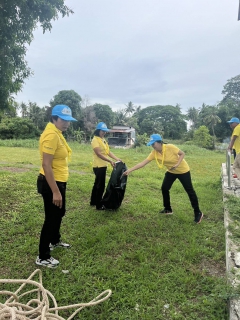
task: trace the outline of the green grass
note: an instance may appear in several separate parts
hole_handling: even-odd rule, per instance
[[[68,250],[55,249],[53,256],[60,260],[60,266],[55,270],[43,269],[43,285],[56,297],[59,306],[63,305],[89,301],[108,288],[113,291],[112,297],[100,305],[82,310],[76,319],[99,320],[153,320],[157,319],[192,320],[198,319],[215,320],[227,319],[227,302],[231,293],[227,285],[225,273],[225,236],[223,220],[223,206],[220,174],[222,162],[225,162],[225,153],[209,151],[192,146],[178,145],[186,154],[186,159],[190,166],[194,186],[198,195],[201,209],[204,213],[204,218],[200,226],[193,223],[193,213],[189,200],[180,183],[176,181],[171,190],[173,216],[161,216],[157,213],[162,209],[161,184],[165,170],[159,170],[154,161],[143,169],[133,172],[129,177],[125,197],[121,207],[117,212],[106,211],[100,212],[89,206],[89,199],[94,178],[91,167],[92,153],[90,146],[71,143],[73,153],[67,190],[67,213],[62,224],[62,239],[72,244],[72,248]],[[35,260],[38,253],[39,236],[44,217],[42,200],[36,191],[36,179],[40,162],[37,146],[33,148],[30,142],[24,149],[24,142],[21,147],[0,146],[0,277],[5,278],[26,278],[36,269]],[[111,150],[130,167],[147,157],[151,149],[146,147],[127,150],[116,149]],[[61,270],[70,270],[66,275]],[[110,167],[107,174],[109,178],[111,172]],[[67,317],[67,311],[61,315]]]

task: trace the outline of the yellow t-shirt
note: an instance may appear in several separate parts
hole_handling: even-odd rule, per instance
[[[97,147],[99,147],[101,151],[101,154],[105,156],[108,156],[107,151],[107,143],[105,139],[102,139],[99,137],[94,136],[94,137],[91,142],[92,148],[94,149]],[[93,152],[93,167],[106,167],[108,163],[108,162],[98,157],[94,151]],[[101,139],[101,142],[98,140]]]
[[[232,135],[233,136],[237,136],[237,137],[234,143],[234,149],[236,150],[236,154],[239,154],[240,152],[240,124],[238,124],[234,129]]]
[[[62,141],[56,132],[49,130],[44,130],[40,138],[39,145],[41,161],[42,161],[43,157],[43,153],[45,153],[53,155],[52,167],[54,176],[55,181],[66,182],[68,179],[69,174],[68,169],[68,154],[67,149]],[[44,175],[44,171],[42,166],[39,172]]]
[[[183,159],[179,166],[174,170],[170,170],[170,168],[174,166],[178,161],[179,158],[178,153],[180,149],[177,147],[171,144],[167,144],[163,147],[165,147],[164,161],[163,164],[168,170],[170,173],[177,174],[182,174],[188,172],[190,169],[185,159]],[[163,154],[160,153],[154,150],[149,154],[150,155],[146,158],[151,161],[154,160],[155,160],[155,151],[157,155],[157,159],[160,164],[162,163]]]

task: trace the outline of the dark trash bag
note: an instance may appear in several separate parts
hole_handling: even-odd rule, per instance
[[[104,195],[101,203],[106,209],[110,209],[114,210],[118,209],[121,205],[122,201],[124,197],[127,181],[127,176],[122,176],[122,175],[127,169],[125,163],[121,162],[116,162],[116,164],[111,174],[110,179],[108,183],[106,191]]]

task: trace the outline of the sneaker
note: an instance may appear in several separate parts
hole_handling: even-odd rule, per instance
[[[48,259],[40,259],[39,256],[38,256],[35,262],[37,265],[46,267],[53,268],[57,267],[59,263],[59,261],[57,260],[52,257],[51,257]]]
[[[158,213],[163,214],[169,215],[173,214],[173,211],[171,210],[164,209],[162,210]]]
[[[197,212],[199,213],[195,213],[195,217],[194,222],[198,223],[197,224],[201,223],[203,217],[203,213],[201,212]]]
[[[237,178],[237,175],[235,174],[234,173],[232,177],[234,178]]]
[[[54,250],[54,249],[60,247],[58,248],[63,248],[67,249],[71,247],[70,244],[64,243],[60,241],[61,242],[59,242],[55,244],[51,244],[51,242],[49,246],[51,251]]]

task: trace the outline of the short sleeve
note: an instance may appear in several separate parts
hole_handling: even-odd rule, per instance
[[[151,161],[155,159],[154,152],[154,150],[148,155],[147,160]]]
[[[55,133],[48,133],[43,139],[41,143],[42,143],[42,152],[49,154],[54,155],[58,145],[59,139],[58,135]]]
[[[96,149],[94,148],[100,147],[99,142],[98,143],[97,139],[93,138],[92,142],[91,143],[93,149]]]

